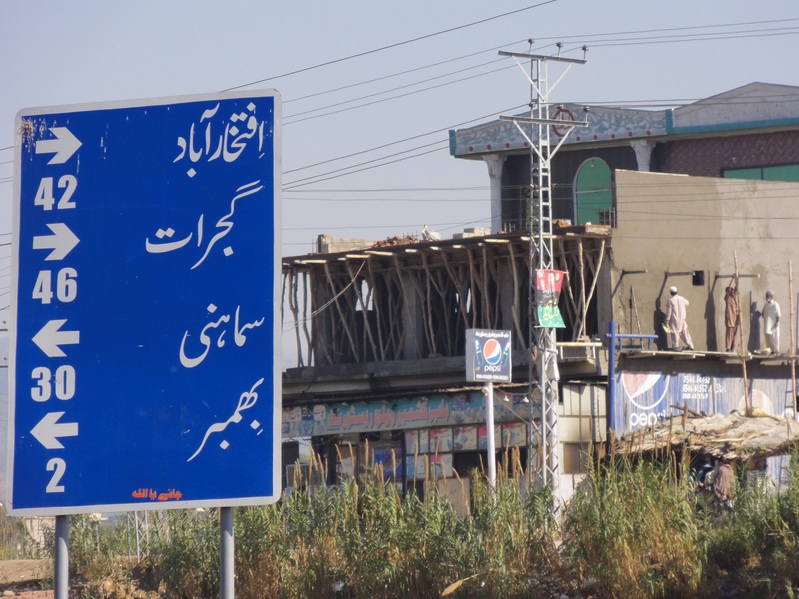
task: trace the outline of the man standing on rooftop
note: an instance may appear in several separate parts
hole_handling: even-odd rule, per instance
[[[774,299],[774,295],[772,291],[766,291],[766,302],[763,308],[762,313],[764,321],[764,332],[766,347],[772,354],[779,354],[779,334],[780,306]]]
[[[737,286],[733,286],[732,280],[726,289],[725,300],[725,312],[726,340],[725,346],[726,352],[732,352],[735,348],[735,340],[740,324],[740,315],[739,296]]]
[[[669,338],[671,349],[677,351],[683,349],[694,350],[693,344],[686,321],[688,301],[677,293],[677,288],[674,286],[670,287],[671,296],[667,302],[666,317],[665,322],[669,329]],[[680,341],[684,342],[684,347],[680,347]]]

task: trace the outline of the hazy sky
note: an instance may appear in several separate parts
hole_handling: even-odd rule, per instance
[[[318,233],[378,239],[419,232],[424,222],[448,236],[469,226],[489,225],[487,168],[480,162],[456,160],[448,154],[447,129],[489,120],[528,102],[530,87],[511,59],[498,57],[497,49],[527,51],[530,37],[536,53],[554,53],[559,40],[565,56],[581,57],[580,45],[589,45],[587,65],[573,67],[553,95],[553,101],[661,106],[687,103],[755,81],[799,85],[799,73],[794,66],[799,27],[799,4],[794,0],[673,0],[666,2],[627,0],[476,1],[332,2],[313,0],[291,2],[179,0],[129,2],[5,0],[0,4],[0,321],[7,318],[8,293],[15,114],[23,108],[208,93],[231,89],[276,88],[283,97],[283,255],[308,253]]]

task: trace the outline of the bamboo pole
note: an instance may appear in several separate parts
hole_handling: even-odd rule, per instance
[[[402,320],[401,315],[405,309],[403,291],[400,278],[393,272],[386,272],[385,277],[387,286],[389,286],[396,291],[388,293],[389,303],[389,308],[388,312],[390,319],[390,325],[391,329],[390,338],[394,352],[393,359],[397,359],[402,355],[402,351],[405,335],[405,331],[402,325]]]
[[[569,268],[569,259],[565,247],[565,242],[561,239],[557,239],[557,245],[559,252],[558,259],[560,268],[564,273],[566,296],[567,300],[566,305],[566,309],[569,316],[572,327],[572,341],[576,341],[579,324],[578,308],[574,298],[574,293],[572,287],[571,274]],[[562,290],[561,296],[565,295]]]
[[[337,293],[335,285],[327,261],[324,265],[325,274],[333,297],[333,300],[337,310],[346,334],[351,344],[351,351],[357,362],[360,358],[358,350],[358,345],[350,329],[348,322],[348,318],[341,306],[339,302],[339,297],[340,293]]]
[[[637,307],[637,304],[634,291],[634,288],[631,284],[630,288],[631,292],[631,298],[635,316],[637,324],[637,328],[638,334],[642,334],[642,331],[640,319]]]
[[[443,337],[443,342],[445,346],[445,355],[449,356],[453,356],[453,344],[456,337],[456,331],[454,326],[453,328],[451,305],[449,302],[447,293],[451,286],[447,284],[447,281],[440,267],[430,271],[430,276],[429,280],[438,295],[440,308],[438,312],[443,315],[445,335]],[[433,316],[431,307],[431,322]]]
[[[297,272],[292,270],[289,274],[288,298],[290,311],[292,312],[294,320],[294,329],[297,351],[298,366],[303,368],[304,364],[302,354],[302,348],[300,330],[300,319],[297,295],[298,286],[297,281]]]
[[[493,282],[497,290],[499,287],[499,282],[500,278],[497,263],[501,259],[498,250],[488,251],[488,246],[484,246],[484,266],[488,271],[486,290],[490,289],[489,283]],[[500,328],[501,298],[501,293],[494,293],[494,298],[493,311],[490,315],[490,327],[495,329]]]
[[[477,328],[477,313],[478,309],[477,296],[475,287],[476,281],[476,271],[471,249],[466,249],[469,266],[469,274],[470,272],[469,281],[470,289],[471,309],[472,319],[471,328]]]
[[[446,270],[454,284],[457,291],[459,308],[465,329],[469,329],[469,324],[467,310],[466,295],[465,291],[467,286],[463,283],[464,278],[462,276],[458,276],[450,263],[446,253],[442,252],[441,256]]]
[[[578,242],[578,266],[580,291],[579,306],[579,325],[573,333],[575,340],[580,338],[584,329],[587,316],[586,293],[583,240],[579,237]]]
[[[380,351],[380,360],[386,361],[386,344],[383,338],[383,319],[382,312],[378,295],[375,291],[377,287],[377,283],[374,275],[372,262],[370,259],[367,263],[368,284],[369,292],[369,297],[372,301],[372,305],[375,316],[376,329],[378,340],[378,344]]]
[[[372,348],[374,359],[377,360],[381,355],[375,342],[369,321],[369,312],[367,302],[364,298],[358,278],[359,274],[363,268],[363,262],[357,273],[354,273],[350,261],[346,261],[346,268],[351,280],[351,284],[362,310],[364,326],[364,341],[368,340]],[[364,350],[364,362],[367,354]]]
[[[743,333],[742,318],[740,318],[741,323],[739,327],[739,339],[741,360],[744,383],[745,411],[747,417],[752,415],[751,397],[750,397],[746,364],[746,350],[743,343]],[[734,252],[734,258],[735,274],[734,274],[736,294],[736,302],[738,314],[741,315],[739,284],[739,270],[737,256],[737,252]]]
[[[432,275],[428,265],[427,254],[423,252],[421,256],[425,279],[424,283],[423,297],[420,296],[424,303],[423,317],[424,327],[427,333],[429,352],[437,353],[437,342],[436,328],[434,325],[433,307],[431,297],[431,286]]]
[[[592,269],[593,278],[587,298],[587,301],[583,309],[587,318],[587,304],[592,300],[598,280],[598,276],[601,269],[602,263],[604,261],[605,245],[605,239],[601,240],[599,252],[597,259],[596,268]],[[580,330],[584,338],[585,331],[585,319],[584,317]]]
[[[314,365],[315,359],[312,336],[311,332],[309,328],[309,323],[312,317],[309,310],[309,305],[311,304],[310,295],[308,291],[308,283],[310,275],[306,272],[302,272],[303,294],[303,306],[301,314],[303,315],[302,322],[303,333],[307,343],[307,361],[308,365]]]
[[[790,351],[791,357],[790,361],[791,367],[792,391],[792,397],[791,406],[794,412],[794,418],[796,418],[796,411],[797,407],[796,402],[797,394],[796,371],[796,352],[794,324],[794,300],[793,289],[792,262],[788,261],[789,279],[790,314],[789,322],[790,334]]]
[[[491,301],[490,303],[489,284],[488,255],[487,248],[484,244],[482,250],[482,255],[481,290],[482,299],[481,304],[482,309],[483,327],[492,328]]]
[[[519,297],[519,276],[517,270],[516,258],[512,242],[508,247],[509,251],[511,272],[513,283],[513,301],[512,306],[513,320],[517,335],[519,340],[523,340],[524,336],[519,318],[519,310],[520,306]]]

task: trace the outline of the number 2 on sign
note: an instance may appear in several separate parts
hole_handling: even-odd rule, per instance
[[[46,493],[60,493],[65,491],[64,485],[59,484],[66,470],[66,463],[64,459],[60,458],[53,458],[48,461],[46,468],[48,472],[53,472],[51,479],[46,488]]]

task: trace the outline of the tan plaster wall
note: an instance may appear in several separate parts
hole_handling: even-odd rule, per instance
[[[759,314],[767,288],[773,290],[782,310],[781,349],[787,353],[789,346],[789,261],[799,269],[799,183],[738,180],[626,171],[615,171],[617,227],[613,232],[612,309],[620,333],[640,333],[655,334],[657,307],[664,311],[670,285],[677,285],[680,294],[689,299],[688,324],[696,350],[724,350],[724,289],[730,280],[724,276],[734,273],[734,257],[736,252],[741,275],[759,275],[759,278],[742,278],[740,286],[744,327],[744,341],[751,351],[762,345]],[[705,270],[705,285],[693,287],[690,275],[665,273],[687,273],[696,270]],[[630,305],[633,292],[637,311]],[[627,274],[643,270],[649,271],[643,274]]]

